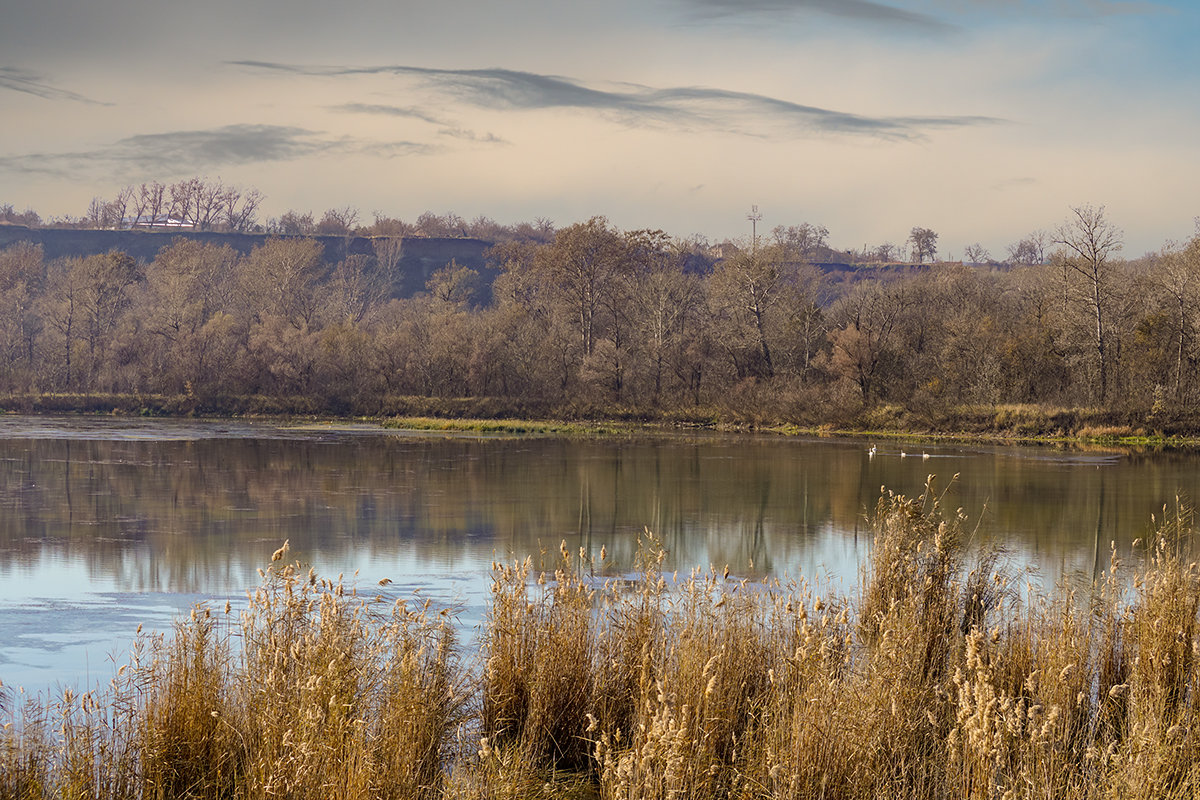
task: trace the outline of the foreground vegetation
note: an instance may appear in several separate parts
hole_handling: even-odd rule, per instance
[[[321,579],[278,552],[245,613],[199,607],[169,638],[143,637],[108,688],[44,702],[9,693],[0,743],[0,797],[395,798],[599,797],[604,798],[1008,798],[1193,797],[1200,789],[1199,568],[1186,557],[1192,518],[1181,508],[1162,521],[1130,580],[1116,565],[1088,591],[1018,586],[989,554],[968,558],[966,521],[929,487],[919,498],[883,494],[873,516],[875,544],[859,590],[845,596],[799,581],[749,583],[715,570],[680,577],[661,573],[662,552],[648,536],[632,578],[600,580],[611,564],[569,552],[494,567],[492,600],[476,660],[457,639],[453,615],[417,601],[391,601]]]

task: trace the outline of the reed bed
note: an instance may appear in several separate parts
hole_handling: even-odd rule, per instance
[[[105,689],[42,701],[0,693],[0,798],[587,798],[645,800],[676,798],[1179,798],[1200,796],[1199,568],[1189,555],[1194,520],[1182,505],[1165,513],[1130,570],[1116,562],[1090,589],[1021,587],[992,554],[968,556],[966,518],[947,507],[931,482],[918,498],[884,492],[872,516],[875,542],[857,590],[837,595],[799,579],[749,582],[712,568],[682,576],[663,573],[663,548],[647,533],[633,572],[605,580],[614,565],[567,550],[494,566],[491,605],[474,653],[456,641],[454,615],[424,603],[383,601],[317,576],[278,551],[245,612],[199,607],[168,636],[140,636],[129,660]]]

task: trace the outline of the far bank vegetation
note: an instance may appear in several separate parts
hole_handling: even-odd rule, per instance
[[[555,230],[548,222],[500,231],[487,259],[499,277],[486,284],[475,270],[452,262],[431,275],[422,294],[399,298],[393,290],[397,239],[379,238],[375,252],[328,265],[317,242],[299,235],[269,238],[245,257],[227,248],[178,239],[145,264],[118,252],[47,261],[36,246],[18,243],[0,252],[0,404],[9,409],[143,410],[152,413],[283,413],[617,419],[843,428],[984,431],[1021,435],[1197,433],[1200,393],[1200,236],[1131,261],[1119,258],[1122,235],[1099,207],[1076,207],[1053,233],[1036,232],[1012,246],[1004,264],[991,262],[980,246],[968,247],[977,263],[866,264],[845,272],[823,266],[827,259],[895,258],[898,247],[854,255],[830,249],[821,225],[782,226],[756,240],[711,247],[700,239],[676,240],[659,231],[619,231],[601,217]],[[914,227],[912,251],[923,261],[936,255],[937,233]],[[413,228],[381,217],[374,226],[402,233]],[[345,208],[338,219],[347,231],[357,213]],[[317,230],[289,219],[280,229]]]

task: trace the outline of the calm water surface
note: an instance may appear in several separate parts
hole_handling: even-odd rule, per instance
[[[388,432],[366,427],[287,428],[251,423],[0,416],[0,680],[8,687],[107,682],[140,623],[163,631],[195,602],[244,598],[275,549],[289,538],[293,555],[331,578],[340,573],[373,595],[385,576],[390,597],[419,593],[456,608],[467,637],[485,611],[492,559],[557,550],[560,540],[597,554],[604,545],[618,566],[631,564],[639,532],[648,527],[663,540],[673,568],[715,565],[742,575],[800,574],[852,588],[867,550],[864,517],[882,487],[917,495],[928,473],[961,476],[948,497],[979,523],[978,539],[999,538],[1017,563],[1035,566],[1045,576],[1091,575],[1114,539],[1126,554],[1133,539],[1148,532],[1150,515],[1177,496],[1200,497],[1200,454],[1175,452],[1151,454],[991,446],[927,446],[881,442],[870,459],[866,441],[711,435],[581,440],[463,436]]]

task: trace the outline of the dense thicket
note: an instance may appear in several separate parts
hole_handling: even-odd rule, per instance
[[[1013,404],[1096,408],[1153,423],[1172,420],[1200,399],[1200,330],[1200,238],[1135,261],[1118,261],[1102,210],[1083,208],[1059,231],[1060,248],[1038,263],[1003,268],[937,264],[898,276],[836,283],[806,260],[802,238],[781,236],[737,249],[727,247],[714,265],[693,243],[679,243],[659,231],[619,232],[601,218],[559,229],[549,241],[512,240],[493,248],[490,257],[501,271],[484,306],[478,273],[451,263],[431,276],[426,292],[409,299],[393,299],[386,248],[325,267],[316,242],[296,237],[269,239],[245,258],[225,248],[178,240],[145,265],[118,252],[47,262],[37,247],[18,244],[0,253],[0,391],[10,394],[105,393],[181,396],[216,411],[232,397],[306,398],[306,409],[377,414],[397,397],[487,398],[535,413],[591,411],[841,424],[882,406],[902,408],[931,424],[962,407]]]

